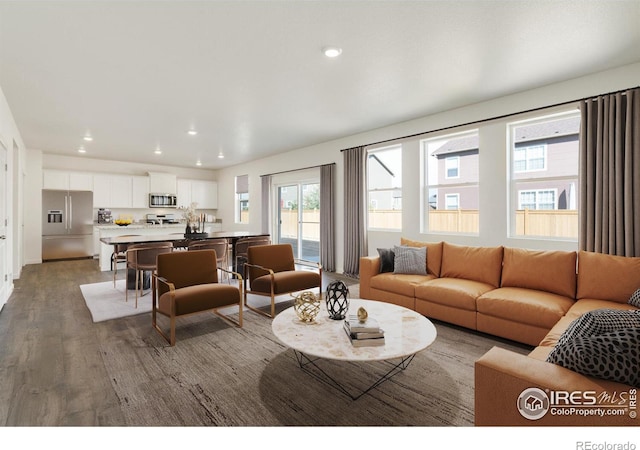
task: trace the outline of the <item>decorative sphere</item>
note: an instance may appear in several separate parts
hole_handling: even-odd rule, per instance
[[[295,297],[294,310],[301,321],[306,322],[314,322],[320,308],[320,300],[312,291],[305,291]]]
[[[326,306],[330,318],[334,320],[341,320],[345,318],[349,307],[349,302],[348,297],[349,291],[346,285],[341,281],[334,281],[328,285],[326,292]]]

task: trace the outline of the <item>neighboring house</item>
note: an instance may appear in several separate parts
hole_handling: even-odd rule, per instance
[[[516,186],[517,209],[577,209],[577,187],[578,147],[580,117],[569,118],[515,127],[515,148],[512,155],[512,176]],[[438,162],[438,191],[429,198],[430,207],[437,209],[453,209],[478,210],[479,148],[478,135],[450,139],[432,153]]]
[[[400,177],[374,153],[368,155],[368,168],[369,206],[370,210],[400,210],[402,207],[402,193]]]

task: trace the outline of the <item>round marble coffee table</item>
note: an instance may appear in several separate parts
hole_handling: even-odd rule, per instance
[[[427,318],[416,312],[400,306],[378,301],[358,299],[350,299],[349,313],[354,314],[361,305],[366,309],[370,317],[375,318],[384,332],[385,344],[381,346],[363,347],[353,347],[343,327],[343,320],[331,320],[322,301],[320,312],[313,323],[307,323],[300,321],[292,307],[283,311],[275,317],[272,323],[272,332],[284,344],[293,349],[300,367],[313,376],[336,388],[355,400],[406,368],[416,354],[433,343],[437,335],[435,327]],[[316,364],[319,359],[368,362],[375,361],[388,361],[391,369],[370,386],[356,394],[349,392],[344,386]]]

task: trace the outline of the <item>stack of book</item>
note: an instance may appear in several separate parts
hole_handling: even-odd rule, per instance
[[[359,321],[356,315],[348,315],[344,322],[344,328],[353,346],[357,347],[372,346],[380,346],[385,344],[384,331],[379,327],[378,323],[375,319],[370,317],[364,322]]]

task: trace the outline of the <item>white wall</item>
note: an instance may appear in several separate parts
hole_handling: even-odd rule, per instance
[[[637,86],[640,79],[640,63],[488,101],[371,131],[261,159],[221,170],[218,176],[219,186],[219,215],[236,230],[259,230],[261,225],[260,199],[261,195],[260,175],[336,162],[336,168],[338,197],[336,202],[337,234],[337,271],[341,273],[343,266],[343,187],[343,158],[340,150],[360,145],[365,145],[511,114]],[[436,241],[441,240],[468,245],[504,245],[531,248],[576,250],[578,242],[568,241],[517,239],[508,239],[508,225],[506,148],[507,143],[504,125],[485,123],[480,137],[482,150],[480,173],[481,197],[480,201],[481,217],[479,236],[429,235],[421,233],[420,194],[420,150],[416,139],[404,141],[403,149],[403,229],[399,232],[369,232],[369,254],[376,254],[376,247],[386,247],[398,244],[401,236],[422,240]],[[250,224],[233,224],[234,176],[249,174],[250,212]]]

